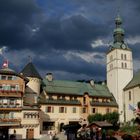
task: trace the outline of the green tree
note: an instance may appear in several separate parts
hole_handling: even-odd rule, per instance
[[[116,126],[119,119],[119,113],[117,112],[111,112],[113,113],[108,113],[104,115],[104,119],[108,122],[114,125],[115,126]]]
[[[93,115],[89,115],[88,118],[88,122],[91,123],[94,121],[103,121],[104,120],[104,116],[102,114],[98,113],[97,113]]]
[[[93,115],[89,115],[88,118],[88,122],[91,123],[94,121],[106,121],[114,125],[115,126],[116,126],[119,119],[119,113],[117,112],[111,112],[113,113],[108,113],[103,115],[99,113],[97,113]]]

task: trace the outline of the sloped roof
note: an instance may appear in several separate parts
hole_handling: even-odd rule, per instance
[[[140,85],[140,69],[139,71],[135,73],[132,79],[126,86],[124,89],[125,90],[132,88],[136,86]]]
[[[25,82],[28,82],[28,79],[22,75],[19,74],[15,71],[9,68],[4,68],[0,69],[0,74],[9,75],[14,75],[19,77],[25,80]]]
[[[112,127],[114,126],[110,123],[105,121],[93,121],[92,123],[87,126],[88,127],[93,126],[91,125],[95,125],[102,128]]]
[[[40,75],[33,64],[34,63],[29,62],[31,63],[29,63],[25,66],[21,72],[25,77],[33,77],[37,78],[42,79]]]
[[[90,97],[91,96],[95,96],[108,97],[112,97],[112,95],[109,91],[106,85],[95,84],[94,86],[90,86],[92,85],[89,83],[84,83],[72,81],[57,80],[49,81],[47,79],[43,79],[43,82],[45,86],[44,85],[44,90],[48,93],[66,94],[71,95],[69,94],[74,95],[81,95],[81,97],[84,93],[88,93]]]
[[[9,68],[3,68],[1,69],[0,70],[0,74],[6,74],[13,75],[17,75],[17,73],[13,70]]]

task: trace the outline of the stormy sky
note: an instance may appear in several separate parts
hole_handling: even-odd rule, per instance
[[[109,43],[113,41],[113,30],[115,26],[114,20],[117,14],[118,8],[123,21],[123,27],[125,30],[125,40],[128,45],[133,51],[134,65],[134,70],[137,71],[140,67],[140,15],[139,17],[140,9],[140,0],[0,0],[0,64],[2,65],[4,59],[9,59],[9,66],[18,72],[20,72],[25,65],[30,61],[29,56],[43,78],[49,72],[53,73],[55,79],[76,80],[88,80],[92,79],[99,80],[106,80],[106,53],[108,49]]]

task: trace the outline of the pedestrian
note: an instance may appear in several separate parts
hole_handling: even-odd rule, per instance
[[[53,136],[52,132],[50,132],[49,136],[50,140],[52,140]]]

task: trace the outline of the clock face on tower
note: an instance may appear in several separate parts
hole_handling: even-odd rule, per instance
[[[121,44],[121,48],[124,49],[126,48],[126,45],[125,44]]]

